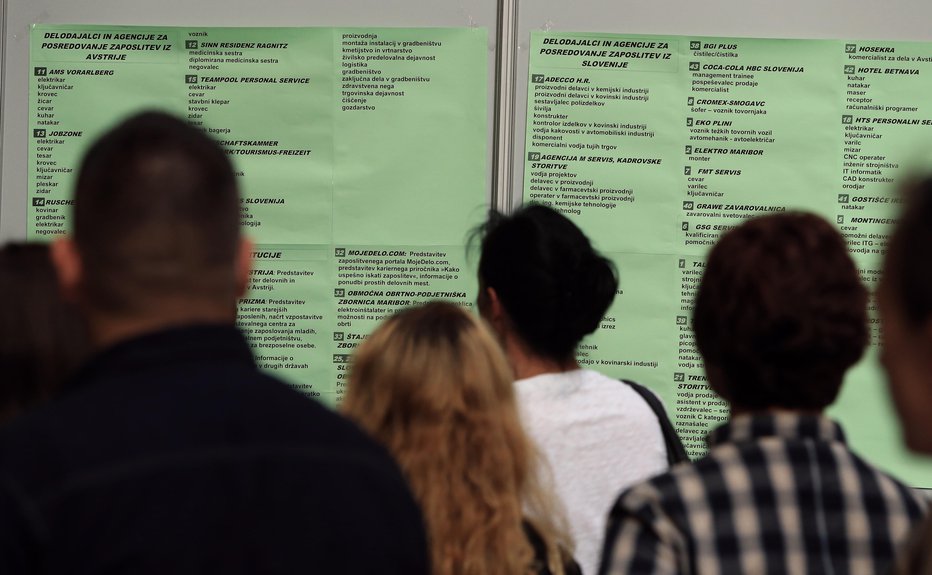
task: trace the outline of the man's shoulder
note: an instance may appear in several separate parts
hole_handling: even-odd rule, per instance
[[[368,474],[393,484],[400,482],[400,473],[386,451],[351,422],[274,377],[257,372],[239,374],[235,380],[209,382],[195,389],[186,389],[184,383],[176,380],[159,390],[157,382],[113,381],[92,382],[26,415],[0,431],[0,474],[24,486],[32,495],[59,488],[71,479],[156,460],[169,467],[187,457],[246,462],[251,457],[259,466],[272,461],[295,461],[295,472],[314,477],[313,469],[325,466],[334,473]]]
[[[900,505],[911,520],[917,520],[924,515],[929,506],[929,500],[920,494],[918,490],[910,487],[892,475],[876,467],[856,453],[844,448],[860,478],[860,484],[866,500],[879,499],[885,500],[887,504],[876,506],[875,510],[887,513],[896,510]]]
[[[726,484],[722,481],[723,471],[737,459],[741,458],[741,450],[730,444],[725,450],[715,450],[696,460],[675,465],[669,470],[633,486],[622,493],[615,504],[617,512],[630,515],[646,514],[651,517],[666,516],[678,524],[686,524],[689,512],[706,504],[711,493],[715,494],[727,489]]]
[[[0,435],[0,533],[14,531],[48,550],[51,558],[99,556],[131,548],[141,563],[165,561],[186,565],[189,558],[263,556],[292,571],[311,567],[354,570],[358,572],[424,573],[426,556],[421,515],[401,473],[386,451],[349,421],[274,378],[259,374],[244,387],[232,385],[224,401],[212,402],[203,389],[171,413],[161,408],[145,413],[133,400],[123,414],[109,413],[91,427],[95,415],[79,413],[92,401],[80,390],[27,417]],[[109,536],[88,537],[83,527],[97,521]],[[363,543],[354,540],[361,528],[378,534]],[[138,534],[157,526],[159,533],[141,544]],[[147,396],[145,400],[167,401],[187,394],[172,392],[162,398]],[[108,404],[108,411],[127,406],[125,400]],[[228,541],[248,541],[239,549]],[[223,525],[222,536],[215,533],[215,525]]]
[[[702,492],[706,479],[714,462],[707,457],[695,461],[678,464],[669,470],[630,487],[619,496],[615,505],[616,511],[626,514],[637,514],[648,512],[651,516],[661,513],[672,515],[683,510],[683,499]]]
[[[256,371],[208,376],[202,371],[189,374],[183,372],[109,377],[87,382],[40,407],[18,418],[0,430],[0,437],[5,445],[15,439],[44,438],[48,440],[65,439],[97,430],[108,434],[115,431],[111,426],[127,424],[126,433],[150,431],[168,435],[173,428],[183,428],[191,434],[186,439],[195,440],[200,433],[210,434],[213,426],[223,426],[243,434],[251,430],[260,438],[271,438],[278,432],[284,438],[291,437],[331,444],[344,440],[357,441],[366,437],[357,427],[343,417],[278,378]]]
[[[801,464],[788,455],[793,446],[776,438],[771,441],[739,445],[727,443],[715,448],[705,456],[692,462],[678,465],[666,472],[634,486],[622,493],[616,502],[615,513],[655,518],[662,515],[684,526],[691,510],[703,510],[712,504],[710,498],[736,496],[736,489],[745,493],[763,490],[789,489],[791,484],[782,485],[781,478],[793,476],[793,467]],[[892,476],[880,470],[864,460],[842,443],[827,444],[835,455],[822,460],[825,465],[830,465],[843,473],[857,473],[860,496],[866,501],[875,500],[876,504],[865,510],[869,513],[900,513],[911,521],[918,519],[929,504],[921,495]],[[726,473],[740,467],[749,480],[733,485],[723,479]],[[772,457],[773,449],[778,449],[783,457]],[[774,465],[783,469],[774,474]],[[806,459],[807,473],[811,463]],[[826,472],[824,477],[828,478],[832,475]]]

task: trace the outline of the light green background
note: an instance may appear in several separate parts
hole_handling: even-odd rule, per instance
[[[39,128],[39,88],[43,78],[34,69],[61,70],[72,88],[53,96],[57,128],[83,132],[51,151],[52,158],[40,158],[36,138],[30,144],[28,199],[68,200],[82,153],[93,139],[123,117],[144,108],[164,109],[198,123],[221,141],[277,141],[281,149],[310,150],[309,155],[239,155],[236,151],[266,148],[252,144],[230,145],[244,198],[242,208],[246,233],[257,242],[255,269],[240,320],[263,367],[330,406],[337,404],[347,369],[334,358],[351,353],[356,340],[336,340],[335,332],[365,335],[398,306],[386,306],[385,313],[340,326],[337,316],[340,250],[442,252],[452,271],[445,279],[422,279],[424,286],[373,287],[368,280],[344,289],[405,290],[416,294],[397,299],[417,303],[447,292],[458,296],[449,298],[468,306],[476,300],[475,273],[466,257],[465,243],[470,229],[483,220],[487,204],[487,30],[476,28],[189,28],[35,25],[31,33],[30,130]],[[367,61],[367,67],[381,69],[388,91],[405,90],[404,97],[373,97],[374,111],[343,110],[344,40],[347,35],[369,35],[373,42],[397,42],[401,59]],[[48,34],[118,34],[152,34],[160,40],[122,42],[159,45],[159,51],[120,51],[42,48],[44,42],[86,43],[95,41],[44,38]],[[49,193],[37,193],[39,159],[75,171],[54,177],[58,185]],[[223,83],[210,79],[229,77],[308,78],[308,83]],[[126,61],[87,61],[88,53],[127,54]],[[44,239],[35,223],[37,207],[30,207],[28,237]],[[75,76],[67,70],[114,70],[113,76]],[[230,101],[219,104],[190,104],[191,99]],[[222,43],[255,43],[254,47],[221,47]],[[70,217],[70,208],[56,205],[57,214]],[[303,302],[276,306],[271,299]],[[288,329],[314,332],[289,334]],[[381,50],[370,43],[371,55]]]
[[[893,184],[864,183],[860,191],[843,187],[858,181],[843,180],[845,152],[855,156],[846,161],[865,161],[861,156],[885,156],[888,162],[916,164],[917,151],[932,145],[932,125],[896,126],[872,124],[875,117],[932,119],[932,108],[926,103],[932,86],[932,64],[914,59],[932,54],[932,44],[897,42],[856,42],[858,46],[893,47],[900,61],[854,60],[845,50],[846,41],[784,40],[534,32],[531,37],[529,74],[524,198],[532,199],[532,154],[607,155],[661,158],[661,165],[608,164],[585,161],[539,160],[566,164],[577,180],[591,180],[593,188],[630,188],[637,199],[610,210],[580,209],[550,200],[583,228],[619,267],[622,289],[608,315],[615,318],[583,343],[598,345],[598,350],[582,349],[582,363],[611,375],[643,381],[661,395],[675,420],[683,403],[676,400],[677,385],[703,375],[689,330],[693,292],[683,290],[684,271],[702,262],[709,247],[699,244],[686,245],[685,222],[693,233],[708,225],[709,245],[725,229],[756,213],[732,209],[700,209],[699,204],[735,204],[815,211],[833,222],[844,216],[842,231],[851,231],[851,217],[891,217],[893,204],[868,204],[861,210],[844,209],[839,195],[860,196],[891,197],[896,193]],[[873,348],[864,361],[850,372],[841,395],[829,413],[843,423],[855,451],[915,486],[932,487],[932,462],[908,454],[902,446],[897,425]],[[649,99],[611,102],[604,106],[554,105],[545,113],[566,115],[561,122],[645,124],[655,137],[564,135],[564,142],[591,145],[598,149],[552,148],[533,138],[541,86],[551,86],[546,77],[572,78],[573,85],[649,89]],[[540,54],[545,48],[594,49],[590,47],[544,43],[563,39],[596,40],[601,44],[622,41],[666,43],[669,49],[623,48],[628,52],[667,51],[669,60],[629,59],[630,69],[585,67],[583,57]],[[912,67],[920,70],[920,75],[865,74],[875,104],[918,106],[917,112],[846,110],[850,81],[844,65],[859,67]],[[728,129],[772,132],[773,143],[691,141],[687,118],[711,124],[732,122]],[[729,92],[694,92],[692,62],[699,62],[698,74],[753,74],[757,86],[733,86]],[[847,151],[842,115],[867,118],[881,139],[864,139],[857,152]],[[729,114],[730,105],[697,105],[699,99],[765,101],[766,115]],[[708,162],[689,158],[685,147],[763,149],[763,156],[707,154]],[[876,278],[881,240],[874,240],[873,250],[853,254],[866,278]],[[720,197],[688,196],[689,177],[702,176],[710,191],[720,192]],[[729,71],[724,67],[783,66],[803,68],[803,72]],[[698,55],[689,42],[697,42],[715,52],[733,52],[737,57]],[[741,170],[741,176],[699,175],[702,169]],[[852,227],[866,233],[889,233],[884,225],[858,224]],[[903,169],[884,169],[884,177],[897,177]],[[602,146],[618,146],[609,155]],[[638,367],[638,359],[655,365]],[[622,61],[626,58],[587,58]]]

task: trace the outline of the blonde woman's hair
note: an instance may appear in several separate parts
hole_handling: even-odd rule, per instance
[[[516,575],[536,572],[533,550],[522,524],[525,520],[540,534],[548,549],[547,563],[553,573],[564,573],[559,547],[570,548],[556,503],[539,484],[540,457],[522,427],[516,406],[511,370],[494,336],[476,317],[452,303],[434,302],[402,311],[384,322],[359,346],[354,358],[349,385],[342,410],[388,448],[400,465],[423,511],[431,548],[434,575]]]

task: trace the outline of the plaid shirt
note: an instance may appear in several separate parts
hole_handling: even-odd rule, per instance
[[[897,565],[893,572],[897,575],[932,575],[932,515],[929,515],[920,527],[916,529],[909,544],[897,560]]]
[[[925,503],[907,487],[864,462],[847,448],[840,426],[818,415],[781,414],[739,416],[709,434],[710,454],[691,464],[683,464],[623,493],[612,510],[600,574],[645,573],[783,573],[858,574],[879,573],[891,567],[897,548],[908,540],[910,530],[921,518]]]

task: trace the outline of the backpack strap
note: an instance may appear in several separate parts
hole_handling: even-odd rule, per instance
[[[650,407],[655,414],[657,418],[661,428],[666,446],[668,462],[671,467],[677,463],[686,462],[690,460],[688,455],[670,420],[669,419],[661,402],[652,392],[645,387],[632,381],[622,379],[622,382],[628,385],[642,397]]]

